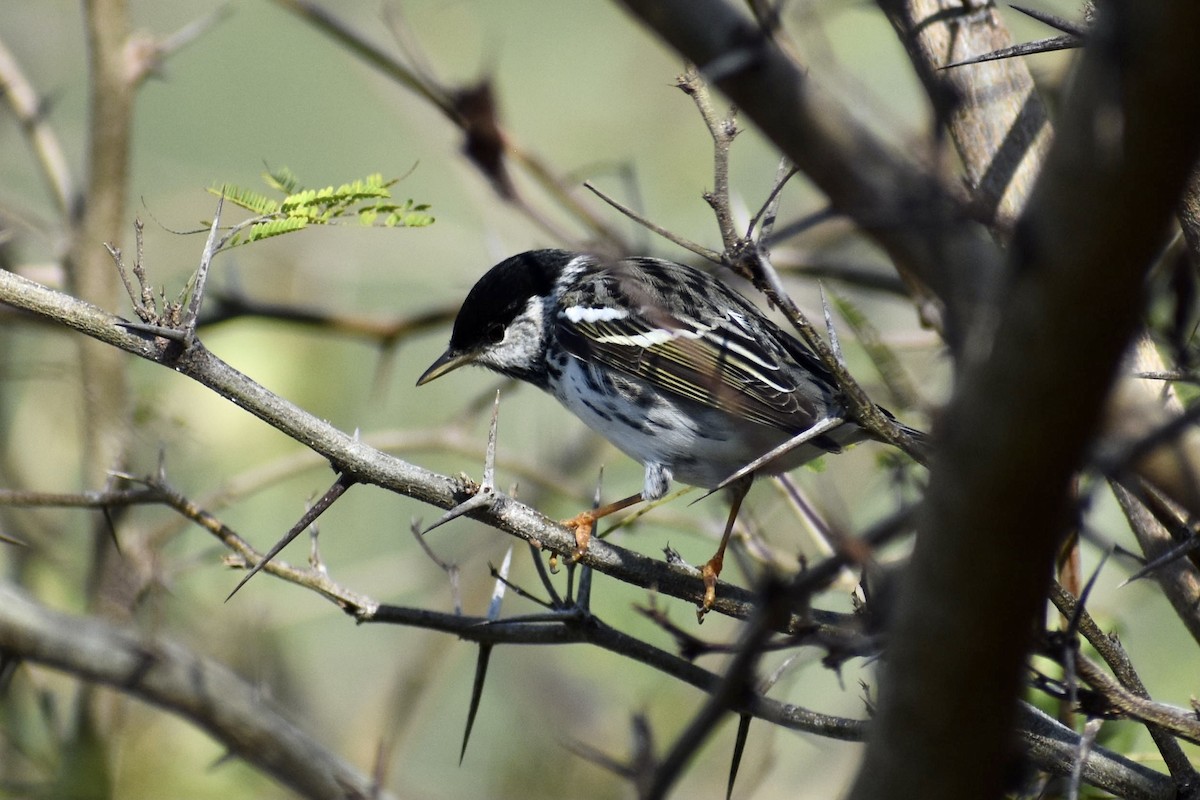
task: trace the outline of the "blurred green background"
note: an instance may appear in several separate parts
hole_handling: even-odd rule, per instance
[[[264,167],[288,166],[309,186],[336,184],[373,172],[406,176],[394,192],[431,205],[437,224],[422,230],[315,229],[236,250],[216,261],[211,283],[263,300],[383,320],[456,305],[487,266],[525,248],[560,245],[496,195],[460,154],[461,136],[438,112],[284,10],[264,0],[235,0],[228,18],[173,58],[138,96],[128,247],[135,215],[146,221],[146,259],[152,280],[173,295],[195,269],[204,236],[182,234],[210,218],[216,202],[204,189],[225,182],[258,189]],[[631,715],[645,713],[663,750],[704,700],[700,693],[615,656],[586,647],[498,648],[466,761],[457,763],[476,650],[449,637],[400,627],[358,626],[317,596],[264,574],[228,603],[221,602],[240,575],[221,566],[222,550],[210,537],[161,510],[142,507],[123,524],[172,532],[159,566],[162,589],[142,606],[139,623],[232,665],[268,692],[325,745],[367,771],[385,747],[389,788],[402,797],[628,797],[628,785],[564,747],[582,741],[617,757],[628,756]],[[578,186],[586,178],[676,233],[719,248],[717,227],[700,193],[712,186],[711,143],[691,101],[671,85],[684,65],[611,3],[412,0],[396,7],[434,75],[453,86],[491,76],[507,132]],[[447,330],[416,336],[385,358],[373,344],[277,322],[243,319],[202,331],[207,347],[262,384],[344,430],[401,443],[432,430],[464,431],[463,448],[398,449],[403,456],[438,471],[480,476],[487,412],[471,406],[488,401],[499,380],[481,371],[463,372],[416,391],[413,380],[444,346]],[[134,472],[153,471],[161,448],[172,484],[201,499],[263,467],[301,459],[303,448],[195,383],[148,363],[132,362],[138,405]],[[8,324],[0,332],[0,409],[5,485],[71,492],[79,487],[79,406],[72,337],[46,328]],[[864,117],[898,143],[916,142],[928,126],[925,102],[889,26],[869,3],[790,3],[788,25],[818,78],[841,88]],[[356,487],[321,520],[321,552],[334,580],[383,602],[451,610],[449,582],[414,544],[409,523],[441,512],[373,488]],[[284,797],[290,794],[237,761],[217,764],[223,753],[204,733],[138,702],[108,694],[109,755],[116,798]],[[566,493],[521,476],[520,496],[552,516],[580,511],[602,463],[610,498],[640,489],[640,470],[533,388],[506,388],[500,420],[501,486],[510,486],[526,471],[552,474]],[[50,103],[49,116],[81,181],[86,117],[86,57],[78,2],[0,0],[0,36]],[[853,772],[857,747],[759,725],[753,726],[736,796],[825,798],[837,794]],[[1180,627],[1157,593],[1138,584],[1117,590],[1125,568],[1107,569],[1090,608],[1105,625],[1118,629],[1157,700],[1186,705],[1195,673],[1172,658]],[[12,116],[0,112],[0,207],[13,228],[8,257],[24,274],[54,285],[65,242],[47,193]],[[81,511],[14,513],[9,528],[37,541],[39,557],[26,583],[52,607],[80,611],[91,517]],[[844,530],[858,530],[892,509],[896,494],[876,462],[883,448],[868,444],[794,476],[824,514]],[[834,285],[870,317],[921,389],[924,408],[901,411],[904,420],[924,426],[946,380],[940,349],[903,300]],[[315,465],[237,501],[217,516],[261,548],[268,547],[333,479],[328,469]],[[711,554],[726,507],[715,498],[693,506],[679,500],[618,534],[623,545],[656,556],[668,542],[695,564]],[[482,613],[493,584],[487,572],[514,540],[464,519],[429,535],[432,548],[461,567],[466,612]],[[808,649],[775,693],[818,711],[862,717],[860,679],[872,681],[872,670],[855,661],[838,675],[820,667],[820,652]],[[772,184],[778,158],[751,127],[734,143],[732,184],[742,219],[757,209]],[[818,556],[774,487],[764,482],[752,496],[750,513],[778,552]],[[597,576],[593,609],[607,621],[670,650],[671,639],[630,609],[649,595]],[[722,796],[735,725],[725,722],[678,787],[678,796]],[[811,256],[888,272],[880,254],[860,242],[817,236],[787,244]],[[220,4],[132,2],[138,27],[159,34],[175,30]],[[388,49],[396,44],[379,2],[328,2],[329,10]],[[11,693],[44,688],[67,717],[75,682],[44,670],[19,673]],[[688,255],[584,198],[652,254],[681,259]],[[783,196],[781,221],[819,210],[824,201],[797,179]],[[1068,61],[1058,55],[1035,58],[1034,70],[1052,89]],[[851,366],[870,389],[879,383],[860,347],[846,341]],[[1102,504],[1092,521],[1106,536],[1128,541],[1118,519]],[[49,735],[19,771],[32,775],[55,758]],[[512,578],[539,592],[527,552],[517,549]],[[795,281],[794,296],[810,314],[820,310],[815,282]],[[697,633],[709,639],[731,638],[737,626],[712,616]],[[1045,28],[1011,15],[1018,39],[1051,35]],[[691,606],[663,600],[673,621],[694,628]],[[533,187],[521,184],[533,203],[560,222],[565,219]],[[845,586],[820,600],[825,608],[849,608]],[[1073,2],[1043,2],[1036,6],[1073,17]],[[505,613],[534,612],[534,605],[510,596]],[[303,562],[306,546],[299,540],[282,557]],[[732,562],[725,577],[745,579]]]

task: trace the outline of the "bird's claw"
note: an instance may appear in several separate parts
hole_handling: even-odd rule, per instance
[[[705,590],[702,602],[697,609],[697,616],[698,622],[703,622],[704,617],[712,607],[715,602],[717,580],[723,567],[723,553],[719,552],[702,566],[700,571]]]
[[[565,527],[573,531],[576,543],[575,551],[573,555],[573,561],[579,561],[588,550],[596,522],[596,515],[590,511],[584,511],[574,517],[559,522]]]

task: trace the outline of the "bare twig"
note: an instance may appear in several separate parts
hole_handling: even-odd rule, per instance
[[[1200,642],[1200,572],[1192,562],[1184,558],[1178,558],[1160,565],[1152,575],[1194,641]],[[1157,561],[1160,555],[1174,547],[1176,542],[1170,531],[1151,509],[1128,487],[1118,481],[1110,481],[1110,485],[1143,551],[1151,561]],[[1147,499],[1152,501],[1153,493],[1147,493]],[[1166,513],[1168,509],[1162,508],[1161,513]]]
[[[204,16],[186,24],[172,34],[160,37],[137,35],[131,38],[127,45],[127,58],[130,83],[139,84],[149,77],[161,74],[166,61],[176,53],[197,40],[220,22],[229,17],[232,11],[231,6],[228,2]]]
[[[1076,662],[1080,677],[1100,692],[1115,711],[1136,720],[1156,726],[1165,731],[1195,744],[1200,744],[1200,723],[1194,709],[1185,709],[1147,699],[1124,688],[1093,661],[1082,654],[1077,654]]]
[[[162,503],[161,494],[152,488],[123,488],[73,493],[58,493],[23,490],[0,489],[0,506],[27,507],[75,508],[110,508],[138,504],[138,505]]]
[[[460,570],[457,564],[445,561],[438,556],[424,537],[422,531],[420,519],[414,519],[410,525],[410,530],[421,549],[439,569],[446,573],[450,583],[452,602],[455,613],[463,614],[463,608],[460,587]]]
[[[301,569],[277,560],[267,558],[208,511],[176,490],[159,477],[144,480],[148,487],[160,493],[162,503],[209,532],[237,556],[226,559],[227,565],[248,568],[252,565],[271,574],[314,591],[334,601],[344,610],[357,617],[370,617],[379,604],[369,598],[349,590],[331,580],[326,570],[317,568]]]
[[[268,302],[246,296],[238,292],[220,291],[214,287],[209,289],[206,307],[199,321],[200,326],[213,325],[237,318],[254,317],[275,320],[313,327],[321,332],[376,341],[385,346],[390,346],[412,335],[443,327],[453,320],[458,309],[446,307],[390,319],[370,319],[355,315],[344,314],[313,307]]]
[[[714,263],[722,263],[721,254],[676,234],[657,224],[630,208],[620,203],[603,192],[590,182],[585,181],[583,186],[602,200],[624,215],[651,231],[684,249],[694,253]]]
[[[773,234],[782,191],[787,182],[800,171],[785,158],[780,160],[775,183],[759,211],[751,218],[744,238],[757,240],[762,247],[770,240]],[[755,237],[755,228],[758,228],[758,236]]]
[[[714,164],[714,188],[703,196],[713,209],[726,253],[737,252],[742,241],[735,230],[730,204],[729,185],[729,153],[732,142],[739,132],[736,122],[736,107],[731,108],[723,117],[716,112],[706,83],[695,66],[689,66],[686,72],[677,79],[677,86],[693,100],[713,140]]]

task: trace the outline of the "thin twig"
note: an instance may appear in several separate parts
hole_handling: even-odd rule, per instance
[[[618,211],[644,227],[670,241],[678,246],[717,264],[724,263],[721,254],[676,234],[658,225],[632,209],[620,203],[606,194],[589,182],[585,181],[583,186]]]
[[[726,253],[737,251],[742,240],[734,229],[729,193],[729,155],[731,143],[739,132],[735,119],[737,107],[731,107],[725,116],[719,115],[714,108],[707,84],[695,66],[689,65],[688,69],[677,80],[676,85],[693,100],[713,140],[714,183],[711,192],[706,192],[704,198],[712,208],[715,214]]]
[[[770,240],[775,226],[782,190],[790,179],[800,171],[784,157],[780,162],[776,177],[775,183],[759,211],[751,219],[744,238],[750,240],[756,240],[763,245]],[[755,228],[759,228],[758,237],[754,236]]]

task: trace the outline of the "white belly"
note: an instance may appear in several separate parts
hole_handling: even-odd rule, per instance
[[[793,433],[769,426],[740,421],[735,432],[729,414],[707,408],[689,400],[653,390],[644,382],[633,379],[622,380],[615,393],[600,393],[587,365],[569,358],[555,396],[565,407],[621,450],[644,465],[659,465],[680,482],[711,489],[742,467],[792,437]],[[827,451],[812,445],[801,445],[761,471],[768,473],[785,472]],[[856,426],[844,426],[839,430],[847,434],[857,430]]]

